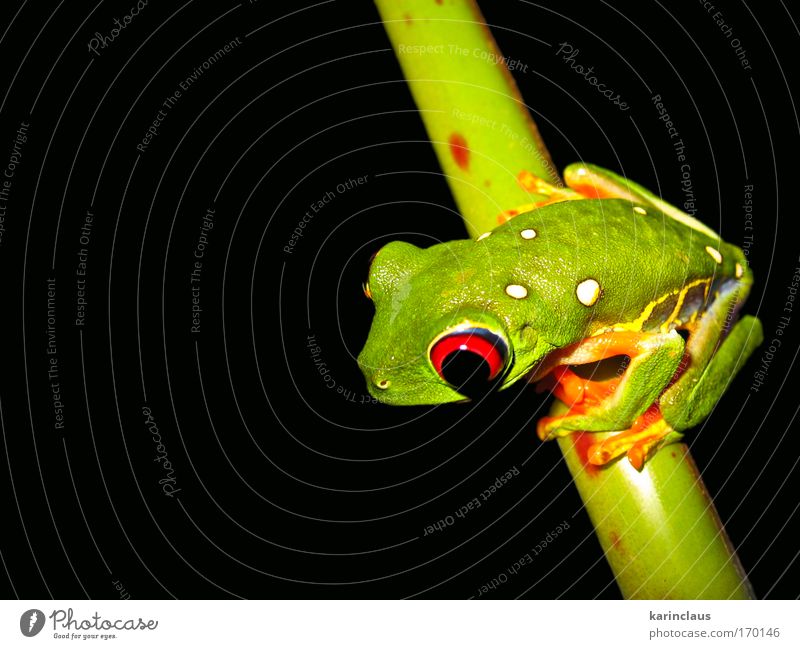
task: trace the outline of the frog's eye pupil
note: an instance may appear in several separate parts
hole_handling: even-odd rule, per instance
[[[499,377],[505,367],[508,354],[507,347],[503,339],[487,330],[473,329],[453,333],[443,337],[435,343],[430,352],[431,362],[442,379],[464,394],[468,394],[472,388],[482,388]]]

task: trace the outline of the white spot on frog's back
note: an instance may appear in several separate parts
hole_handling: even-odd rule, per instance
[[[491,235],[491,231],[489,231],[482,234],[478,237],[477,236],[476,242],[479,241],[483,240],[490,236]]]
[[[738,279],[742,277],[744,273],[744,269],[742,265],[740,263],[736,263],[735,268],[735,277]]]
[[[641,215],[645,215],[648,213],[647,212],[643,207],[639,206],[635,206],[633,209],[634,212]]]
[[[511,284],[505,287],[506,294],[515,299],[523,299],[527,297],[528,293],[527,289],[523,286],[515,284]]]
[[[716,249],[710,246],[705,246],[705,250],[717,264],[721,264],[723,260],[721,253]]]
[[[594,305],[597,301],[600,295],[600,285],[594,278],[588,278],[579,283],[576,288],[576,295],[581,304],[588,306]]]
[[[533,229],[527,228],[529,229],[525,229],[520,232],[520,236],[524,239],[529,240],[534,239],[537,235],[536,231]]]

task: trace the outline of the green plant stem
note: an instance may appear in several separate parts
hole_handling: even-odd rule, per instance
[[[495,42],[476,5],[462,0],[444,2],[400,0],[377,0],[377,5],[433,145],[470,235],[476,236],[499,225],[496,217],[502,212],[546,197],[527,192],[518,182],[518,175],[523,169],[554,184],[561,182],[507,67],[502,62]]]
[[[375,0],[443,170],[470,235],[475,236],[496,227],[501,213],[542,199],[526,190],[518,179],[524,170],[553,184],[561,184],[546,149],[474,0]],[[559,439],[561,450],[624,597],[650,599],[745,599],[754,596],[686,445],[674,443],[659,450],[638,473],[624,458],[599,469],[587,464],[581,434]],[[557,402],[554,411],[564,406]]]
[[[624,597],[642,599],[748,599],[754,596],[686,444],[667,445],[649,459],[640,473],[624,458],[604,467],[594,467],[586,461],[586,440],[598,441],[597,433],[562,437],[558,442],[615,577]],[[551,415],[562,414],[567,407],[556,401]]]

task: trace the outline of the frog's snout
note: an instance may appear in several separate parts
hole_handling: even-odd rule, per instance
[[[362,353],[357,360],[370,392],[377,396],[381,393],[385,393],[391,385],[391,380],[387,378],[385,369],[373,367],[366,359]]]
[[[369,391],[374,396],[380,398],[387,393],[392,385],[392,381],[389,379],[385,368],[370,368],[362,365],[361,368],[367,383]]]

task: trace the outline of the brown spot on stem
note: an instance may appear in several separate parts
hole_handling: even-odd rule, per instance
[[[519,135],[529,135],[536,149],[541,156],[543,165],[548,169],[555,169],[548,151],[543,142],[536,125],[532,119],[526,105],[522,99],[515,81],[507,65],[505,65],[497,43],[488,27],[477,3],[468,3],[469,8],[472,12],[474,21],[484,33],[487,51],[498,55],[493,58],[498,68],[505,79],[512,98],[517,105],[527,127],[527,133]]]
[[[450,136],[449,140],[450,152],[457,166],[466,171],[468,171],[469,163],[469,150],[467,147],[467,142],[463,136],[459,133],[454,132]]]
[[[413,19],[411,15],[407,13],[403,15],[405,16],[404,17],[405,23],[410,26],[413,23]]]
[[[573,447],[588,476],[594,477],[598,474],[600,467],[590,462],[588,454],[590,447],[594,444],[591,433],[576,432],[572,435]]]
[[[491,180],[487,179],[484,182],[484,186],[486,187],[490,187],[491,185]]]

